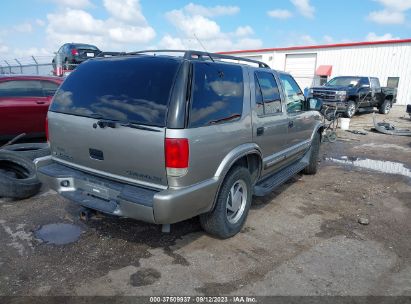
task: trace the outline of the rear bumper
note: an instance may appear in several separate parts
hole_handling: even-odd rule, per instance
[[[41,158],[35,160],[38,178],[65,198],[85,207],[106,213],[135,219],[151,223],[162,224],[172,224],[195,216],[208,211],[212,208],[218,185],[218,179],[210,179],[193,186],[175,189],[155,190],[127,184],[101,177],[54,162],[50,156]]]

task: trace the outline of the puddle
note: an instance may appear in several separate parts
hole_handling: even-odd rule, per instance
[[[40,239],[49,244],[63,245],[74,242],[78,240],[82,231],[80,227],[75,225],[62,223],[57,223],[53,224],[48,224],[43,226],[35,232],[36,238]]]
[[[411,170],[405,167],[403,163],[394,162],[388,161],[377,160],[367,159],[355,158],[343,156],[339,159],[335,158],[326,158],[327,161],[331,161],[337,163],[367,169],[389,174],[397,174],[402,175],[407,177],[411,177]]]

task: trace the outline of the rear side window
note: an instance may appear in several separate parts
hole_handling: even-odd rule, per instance
[[[59,85],[53,82],[49,81],[43,81],[41,82],[43,87],[44,95],[48,97],[49,96],[53,96],[57,90]]]
[[[62,84],[54,97],[50,110],[56,112],[88,117],[114,120],[154,126],[165,126],[168,103],[177,70],[180,64],[179,60],[173,58],[150,57],[142,56],[140,57],[115,57],[98,60],[90,60],[80,65]]]
[[[0,82],[0,97],[43,97],[43,92],[42,87],[40,81],[36,80],[14,80],[10,81]]]
[[[273,74],[268,72],[259,71],[255,73],[256,100],[257,112],[258,115],[269,115],[281,112],[281,99],[280,95],[279,88]],[[262,102],[263,108],[261,105]]]
[[[240,119],[242,114],[244,90],[242,66],[217,63],[201,62],[194,62],[194,77],[192,90],[191,109],[189,116],[189,127],[198,127],[229,122],[235,121]]]

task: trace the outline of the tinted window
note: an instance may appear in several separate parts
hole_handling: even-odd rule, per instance
[[[59,85],[53,82],[49,81],[41,81],[43,87],[43,91],[45,96],[53,96],[57,90]]]
[[[361,78],[359,82],[359,86],[366,85],[370,85],[369,79],[365,77]]]
[[[282,82],[286,99],[287,107],[287,112],[295,112],[302,111],[305,100],[304,94],[302,92],[300,88],[294,79],[290,75],[286,74],[280,74],[280,78]]]
[[[50,110],[70,114],[89,117],[96,117],[133,123],[160,126],[165,126],[167,108],[169,97],[177,70],[180,64],[180,60],[165,58],[140,56],[142,57],[114,57],[101,60],[91,60],[80,65],[62,84],[54,97]]]
[[[242,113],[243,103],[243,92],[244,88],[243,81],[243,75],[241,66],[216,63],[200,62],[194,63],[194,75],[193,90],[189,123],[189,127],[199,127],[214,124],[227,122],[240,119]]]
[[[379,80],[378,78],[371,78],[371,87],[374,89],[380,89],[380,85]]]
[[[43,93],[40,81],[32,80],[11,80],[13,81],[0,82],[0,97],[43,97]]]
[[[347,87],[350,86],[352,87],[357,86],[361,79],[358,77],[336,77],[332,79],[324,86],[343,86]]]
[[[399,82],[399,77],[388,77],[387,82],[387,87],[394,88],[398,88]]]
[[[264,105],[263,98],[260,86],[256,75],[254,75],[255,87],[255,92],[256,108],[256,112],[258,116],[263,116],[264,114]]]
[[[256,92],[262,95],[264,106],[264,115],[268,115],[281,112],[281,99],[279,89],[276,81],[273,74],[268,72],[264,72],[258,71],[260,72],[256,72],[258,86],[257,87],[257,92],[259,87],[262,93]],[[258,110],[257,109],[257,113],[262,111]]]

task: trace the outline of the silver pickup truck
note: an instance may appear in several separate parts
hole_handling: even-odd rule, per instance
[[[247,217],[252,197],[265,195],[300,171],[310,174],[316,173],[322,130],[320,108],[322,103],[316,99],[306,100],[299,86],[289,74],[272,70],[264,63],[247,59],[194,51],[153,51],[132,53],[108,58],[96,58],[83,63],[66,79],[57,92],[48,113],[47,130],[52,154],[48,157],[36,159],[37,174],[41,180],[66,198],[85,207],[106,213],[164,225],[165,230],[171,224],[199,215],[202,227],[208,232],[221,238],[231,237],[240,231]]]

